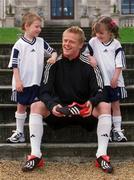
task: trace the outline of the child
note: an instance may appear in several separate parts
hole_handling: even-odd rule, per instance
[[[35,101],[37,100],[38,95],[38,91],[40,84],[43,70],[44,66],[44,57],[48,59],[46,63],[55,63],[57,57],[57,53],[55,52],[53,48],[51,48],[47,42],[42,39],[44,38],[38,37],[38,36],[41,31],[41,17],[34,13],[28,12],[23,16],[22,23],[22,30],[24,31],[24,35],[16,42],[12,49],[11,57],[10,60],[9,65],[8,67],[13,69],[12,90],[12,95],[11,100],[16,101],[17,103],[17,111],[15,112],[16,124],[16,130],[14,131],[13,132],[12,136],[7,139],[8,144],[9,143],[18,143],[23,142],[25,141],[24,132],[24,126],[25,120],[27,116],[26,110],[28,105],[30,105]]]
[[[111,111],[112,114],[113,128],[111,132],[112,137],[112,141],[123,142],[127,141],[127,139],[124,135],[122,130],[121,129],[121,124],[122,120],[119,100],[127,97],[127,93],[124,84],[124,82],[122,74],[122,69],[125,68],[125,59],[124,52],[119,41],[115,38],[119,38],[119,34],[118,33],[119,29],[115,22],[109,17],[100,17],[94,24],[92,28],[92,30],[94,37],[92,37],[89,41],[87,46],[84,52],[85,54],[90,53],[89,58],[89,60],[93,67],[98,66],[102,74],[103,79],[104,83],[104,91],[106,95],[108,102],[111,102],[112,112]]]

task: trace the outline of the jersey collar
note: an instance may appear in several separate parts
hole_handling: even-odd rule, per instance
[[[20,38],[27,43],[31,44],[32,45],[36,42],[36,38],[34,37],[32,41],[30,41],[23,36]]]

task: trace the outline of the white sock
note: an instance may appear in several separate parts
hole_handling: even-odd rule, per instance
[[[17,112],[15,112],[16,124],[16,130],[22,133],[24,133],[24,126],[25,120],[27,116],[27,115],[26,111],[24,114],[21,114]]]
[[[32,113],[31,115],[30,113],[29,124],[30,134],[31,150],[31,155],[35,155],[35,156],[40,158],[42,154],[41,151],[41,143],[43,132],[43,118],[40,114]]]
[[[113,122],[113,126],[115,130],[120,131],[121,131],[121,129],[122,117],[120,116],[113,116],[112,118]]]
[[[98,139],[98,147],[96,155],[97,158],[103,155],[107,155],[107,150],[109,139],[111,128],[111,123],[112,125],[111,119],[111,115],[107,114],[103,114],[99,116],[98,119],[97,133]]]

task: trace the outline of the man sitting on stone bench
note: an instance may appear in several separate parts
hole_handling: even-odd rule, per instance
[[[113,170],[109,160],[109,156],[107,154],[107,150],[109,139],[110,132],[111,128],[111,105],[104,101],[103,92],[99,85],[98,87],[99,78],[99,74],[95,74],[95,70],[89,65],[88,58],[81,54],[81,50],[84,44],[85,36],[83,30],[77,26],[73,26],[63,31],[62,43],[62,47],[63,51],[62,55],[60,55],[55,64],[48,64],[45,66],[44,75],[42,79],[42,84],[41,84],[39,101],[36,102],[31,105],[31,110],[29,122],[30,131],[31,153],[28,157],[26,162],[22,168],[23,171],[30,171],[38,167],[43,166],[43,160],[41,150],[41,141],[43,133],[43,117],[47,117],[51,114],[58,118],[64,117],[66,116],[70,117],[74,117],[81,116],[81,122],[88,118],[90,122],[90,117],[93,116],[98,118],[97,132],[98,140],[98,147],[96,155],[96,167],[99,167],[106,172],[111,173]],[[49,125],[49,117],[47,122]]]

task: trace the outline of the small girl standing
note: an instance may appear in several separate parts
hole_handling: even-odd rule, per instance
[[[47,62],[50,63],[55,63],[57,56],[57,54],[53,48],[45,41],[40,37],[38,37],[41,31],[41,17],[34,13],[28,12],[23,16],[22,21],[22,30],[24,31],[24,35],[15,43],[12,49],[9,65],[8,67],[13,69],[12,90],[12,95],[11,100],[17,102],[17,111],[15,112],[16,124],[16,130],[14,131],[13,132],[12,136],[7,139],[8,144],[9,143],[16,143],[23,142],[25,141],[24,132],[24,126],[25,120],[27,116],[26,110],[28,105],[30,105],[35,101],[36,101],[38,97],[38,93],[41,80],[44,66],[44,57],[48,58]]]
[[[84,52],[84,54],[89,54],[89,60],[91,64],[93,67],[98,66],[101,72],[103,78],[104,84],[104,90],[108,102],[111,102],[111,109],[113,125],[113,128],[111,132],[111,137],[113,141],[122,142],[128,141],[127,140],[127,139],[124,135],[122,130],[121,129],[122,118],[121,115],[120,104],[119,100],[120,100],[127,97],[127,92],[125,88],[124,81],[122,74],[122,69],[125,68],[125,57],[124,52],[119,41],[115,38],[119,38],[119,32],[118,34],[119,29],[115,22],[109,17],[100,17],[94,24],[92,28],[93,37],[89,40],[88,44]]]

